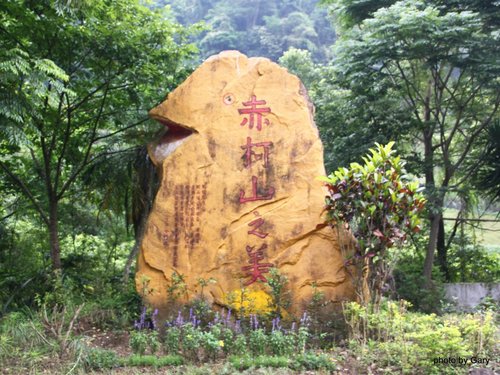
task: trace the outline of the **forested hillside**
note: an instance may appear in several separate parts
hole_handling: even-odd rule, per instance
[[[321,370],[330,373],[467,373],[481,367],[495,368],[498,301],[486,298],[467,316],[443,296],[443,282],[500,282],[500,1],[494,0],[5,0],[0,2],[0,368],[3,374],[72,373],[136,366],[193,366],[193,373],[230,373],[258,367],[284,367],[283,372]],[[142,296],[152,292],[146,278],[134,282],[137,253],[159,180],[146,147],[165,127],[148,118],[148,111],[163,101],[208,56],[231,49],[273,60],[301,78],[315,106],[314,118],[323,142],[327,190],[326,223],[316,223],[315,230],[349,228],[358,243],[341,244],[347,270],[354,267],[364,276],[356,279],[360,304],[326,301],[317,280],[309,280],[312,296],[302,318],[280,313],[289,307],[289,278],[273,268],[258,285],[271,299],[261,299],[270,313],[258,315],[243,283],[231,300],[240,306],[222,315],[207,302],[204,292],[218,280],[198,278],[198,298],[178,306],[186,291],[185,275],[173,272],[165,292],[165,305],[180,307],[158,327],[158,312],[143,306]],[[444,367],[439,355],[481,361],[462,367]],[[255,252],[253,265],[270,267],[274,264],[257,264],[264,255]],[[267,158],[253,153],[248,142],[248,159]],[[301,228],[299,209],[292,216]],[[265,222],[260,216],[248,225]],[[202,360],[212,363],[200,369]]]
[[[204,59],[223,50],[237,49],[249,56],[264,56],[276,61],[287,50],[291,47],[308,50],[315,60],[325,62],[331,57],[331,46],[335,40],[335,33],[328,17],[326,8],[318,6],[318,0],[258,0],[254,1],[234,0],[156,0],[158,6],[170,5],[177,21],[184,25],[190,25],[197,22],[203,21],[208,28],[194,39],[200,50],[200,57]]]

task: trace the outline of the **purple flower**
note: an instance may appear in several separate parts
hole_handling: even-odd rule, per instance
[[[250,318],[251,329],[256,330],[258,329],[259,325],[258,319],[256,314],[252,314],[251,313]]]
[[[180,310],[179,309],[177,318],[175,322],[176,326],[181,327],[184,323],[184,321]]]
[[[278,317],[275,318],[275,323],[276,329],[280,331],[282,328],[280,324],[280,318]]]
[[[309,318],[306,311],[305,313],[304,311],[304,313],[300,321],[301,326],[307,326],[308,322],[309,322]]]
[[[158,326],[157,323],[158,309],[155,309],[152,315],[151,320],[152,324],[152,328],[156,330]]]
[[[147,308],[145,307],[144,306],[140,316],[139,321],[135,321],[134,323],[134,327],[138,330],[141,330],[146,328],[146,318]]]

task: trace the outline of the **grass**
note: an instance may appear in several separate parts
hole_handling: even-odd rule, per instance
[[[475,234],[478,241],[481,245],[483,245],[488,251],[493,252],[500,253],[500,221],[496,222],[480,222],[474,223],[478,225],[476,225]],[[444,217],[449,218],[457,218],[458,210],[449,208],[444,211]],[[490,220],[500,220],[495,213],[491,212],[481,216],[481,219]],[[451,230],[453,221],[445,221],[445,224],[448,230]],[[470,229],[469,224],[465,228]]]
[[[175,366],[179,366],[184,364],[184,360],[181,356],[177,355],[158,356],[152,355],[132,355],[125,358],[121,361],[124,366],[149,366],[156,367]]]
[[[246,355],[244,356],[231,356],[228,360],[235,369],[240,370],[244,370],[252,368],[263,368],[267,367],[274,368],[288,368],[294,370],[334,370],[336,366],[334,364],[331,357],[322,353],[318,354],[314,353],[306,353],[293,356],[275,356],[263,355],[255,357]]]

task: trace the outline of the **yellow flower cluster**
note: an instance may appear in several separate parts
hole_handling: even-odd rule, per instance
[[[256,314],[268,314],[271,310],[271,298],[268,293],[262,290],[249,290],[246,289],[242,290],[234,290],[227,294],[225,298],[226,302],[231,308],[237,312],[241,311],[243,315]]]

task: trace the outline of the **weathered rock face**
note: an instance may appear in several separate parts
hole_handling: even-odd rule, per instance
[[[299,312],[311,296],[314,282],[327,300],[339,301],[352,298],[352,283],[345,269],[335,233],[329,228],[317,229],[322,213],[325,192],[317,177],[324,174],[322,147],[312,116],[312,106],[299,79],[268,59],[247,57],[235,51],[226,51],[207,60],[160,105],[150,112],[151,116],[170,128],[163,137],[150,146],[150,155],[160,171],[161,183],[142,243],[136,278],[137,289],[149,303],[161,309],[167,302],[167,292],[173,273],[184,276],[188,291],[182,298],[193,299],[200,291],[200,278],[217,280],[204,288],[204,295],[211,302],[224,306],[241,297],[241,289],[245,288],[244,296],[259,309],[264,307],[270,289],[265,283],[272,266],[288,277],[292,301],[291,312]]]

